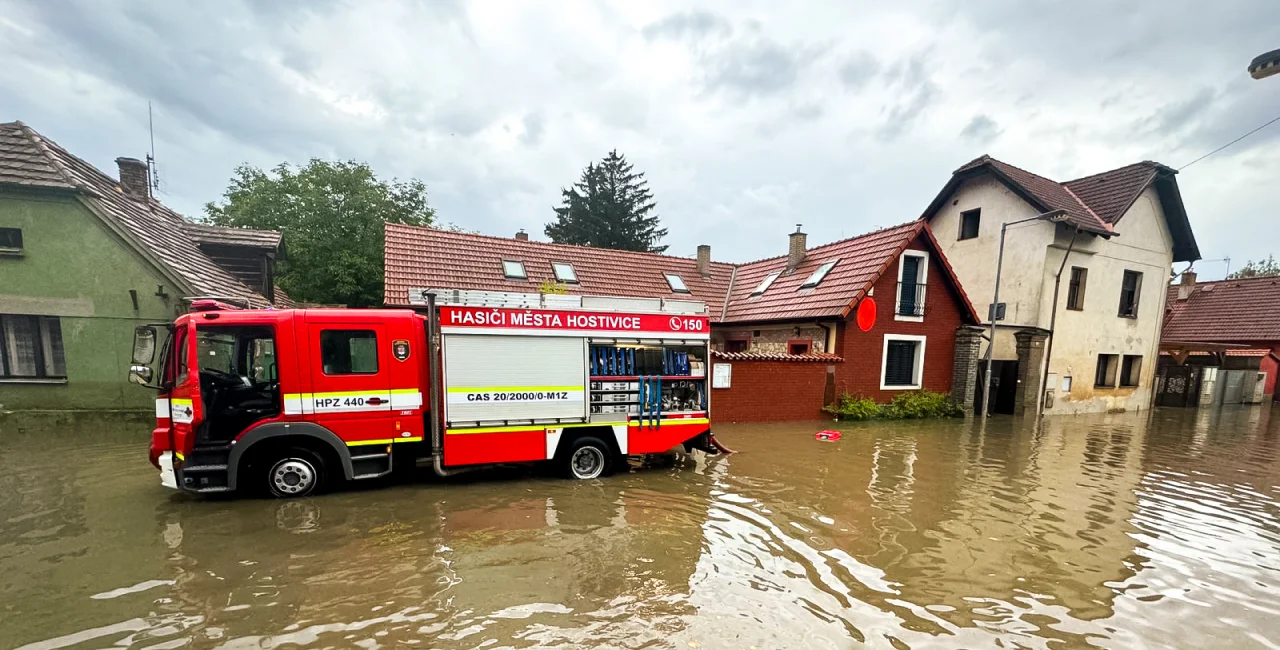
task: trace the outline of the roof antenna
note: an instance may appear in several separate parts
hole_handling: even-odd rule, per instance
[[[158,172],[156,168],[154,141],[154,124],[152,114],[152,104],[148,100],[148,113],[150,144],[150,153],[147,154],[146,158],[148,166],[149,182],[154,192],[159,192],[159,183]]]

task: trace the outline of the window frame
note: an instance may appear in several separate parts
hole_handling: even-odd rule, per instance
[[[746,353],[750,351],[751,347],[751,338],[746,336],[733,336],[731,337],[726,337],[724,344],[724,349],[725,353],[729,354]],[[742,350],[730,350],[729,348],[731,343],[734,344],[742,344]]]
[[[764,294],[781,275],[783,271],[775,271],[769,273],[757,286],[748,297],[757,297]]]
[[[1120,369],[1120,355],[1112,353],[1098,353],[1095,370],[1095,388],[1115,388]],[[1104,382],[1111,382],[1109,383],[1100,383],[1100,379]],[[1107,361],[1104,367],[1104,359]]]
[[[1084,267],[1072,266],[1069,281],[1066,309],[1076,311],[1083,311],[1084,307],[1084,302],[1087,290],[1088,268]]]
[[[527,270],[523,261],[511,259],[501,259],[503,275],[505,279],[514,280],[528,280]],[[518,266],[520,274],[518,275],[512,274],[508,266],[510,263]]]
[[[11,227],[0,227],[0,235],[7,233],[16,233],[16,246],[9,246],[4,243],[4,238],[0,236],[0,254],[7,255],[20,255],[24,250],[24,243],[23,232],[21,228]]]
[[[920,390],[922,386],[927,336],[919,335],[885,334],[883,340],[880,375],[880,390]],[[890,343],[895,341],[906,342],[912,342],[916,343],[913,363],[912,384],[908,385],[890,385],[886,384],[887,374],[888,351]]]
[[[692,293],[683,279],[678,273],[670,272],[664,272],[663,274],[666,281],[673,293],[691,294]],[[672,281],[674,277],[675,282]]]
[[[926,251],[908,249],[903,251],[898,260],[897,283],[895,294],[894,321],[917,322],[923,322],[924,318],[923,312],[925,308],[928,275],[929,255]],[[917,266],[917,277],[914,283],[920,291],[915,298],[916,307],[922,313],[918,316],[909,314],[904,315],[899,313],[901,310],[904,267],[903,260],[907,257],[914,257],[920,260]]]
[[[381,367],[378,331],[374,329],[363,328],[325,327],[320,330],[317,339],[319,347],[319,364],[321,373],[327,377],[362,376],[370,376],[379,374]],[[325,355],[325,335],[331,332],[342,333],[370,333],[374,342],[373,353],[374,370],[370,371],[329,372],[326,368]],[[353,339],[352,337],[346,337],[348,360],[352,358],[350,343]]]
[[[1120,300],[1118,310],[1118,317],[1137,319],[1140,306],[1142,283],[1145,275],[1141,272],[1127,269],[1123,271],[1120,293]],[[1125,284],[1126,280],[1131,277],[1135,277],[1134,287],[1132,293],[1132,302],[1130,311],[1126,311],[1125,296],[1127,290]]]
[[[1142,373],[1142,355],[1134,355],[1126,354],[1121,356],[1119,368],[1117,374],[1117,386],[1123,388],[1137,388],[1140,384]],[[1130,375],[1136,374],[1137,376],[1133,378],[1131,384]],[[1126,364],[1130,364],[1126,373]]]
[[[981,226],[981,208],[974,208],[976,209],[967,210],[960,212],[959,219],[959,229],[957,241],[962,241],[979,238]],[[966,236],[966,219],[971,216],[976,218],[976,225],[971,235]]]
[[[813,353],[813,340],[811,339],[791,339],[787,341],[787,355],[796,355],[794,356],[809,354]],[[794,352],[792,347],[804,345],[805,347],[804,351],[800,352]]]
[[[568,262],[553,262],[551,264],[554,278],[559,282],[569,284],[579,284],[579,280],[576,274],[576,270],[572,264]],[[561,276],[561,267],[567,267],[569,275],[567,279]]]
[[[825,278],[841,260],[841,258],[835,258],[823,262],[818,268],[813,271],[797,290],[817,288]]]
[[[48,315],[30,314],[0,314],[0,381],[11,382],[64,383],[68,380],[65,354],[65,341],[62,336],[60,317]],[[22,319],[27,322],[31,328],[31,340],[35,373],[19,375],[13,373],[13,352],[10,348],[10,340],[12,336],[14,348],[17,346],[16,332],[11,335],[9,323],[15,319]],[[56,330],[59,350],[54,348],[53,334]],[[61,373],[51,371],[56,369],[60,361]]]

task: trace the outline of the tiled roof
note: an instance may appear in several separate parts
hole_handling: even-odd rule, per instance
[[[611,250],[573,245],[555,244],[449,231],[426,227],[387,224],[385,231],[385,304],[390,305],[407,305],[409,288],[440,288],[535,293],[544,282],[555,283],[551,262],[570,263],[579,282],[566,284],[567,291],[572,294],[701,300],[706,303],[714,316],[719,314],[734,266],[728,263],[712,262],[709,277],[704,279],[697,271],[696,260],[651,253]],[[503,259],[523,261],[527,279],[505,279],[502,264]],[[675,293],[664,278],[665,272],[680,275],[690,293]]]
[[[194,240],[185,230],[191,223],[152,197],[142,198],[126,195],[117,181],[20,122],[0,124],[0,171],[0,183],[36,188],[47,187],[77,190],[96,212],[136,244],[141,252],[187,285],[184,289],[199,295],[214,295],[244,299],[257,308],[271,305],[263,296],[240,281],[199,250]]]
[[[1169,286],[1167,297],[1168,311],[1161,337],[1167,341],[1239,342],[1280,341],[1280,320],[1276,314],[1280,301],[1280,276],[1273,276],[1197,283],[1187,300],[1178,300],[1178,285]]]
[[[1062,209],[1066,212],[1068,222],[1084,230],[1101,234],[1108,235],[1114,232],[1110,224],[1101,219],[1088,205],[1064,185],[1057,182],[995,159],[986,154],[956,169],[956,175],[976,170],[985,166],[990,168],[1027,192],[1048,210]]]
[[[794,354],[774,353],[728,353],[712,350],[712,357],[728,361],[774,361],[797,362],[844,362],[843,358],[835,354],[823,353]]]
[[[182,226],[183,230],[195,240],[197,244],[210,244],[264,249],[274,251],[278,249],[282,239],[281,232],[243,228],[214,226],[203,224],[187,223]]]
[[[580,283],[566,285],[570,293],[637,297],[686,298],[706,302],[713,321],[746,322],[842,317],[911,242],[924,234],[969,314],[973,310],[924,222],[916,221],[807,250],[806,258],[792,273],[783,273],[761,297],[749,297],[760,281],[772,271],[785,271],[786,256],[737,265],[712,261],[708,279],[698,274],[695,259],[452,232],[424,227],[387,224],[385,243],[385,302],[389,305],[407,305],[410,288],[437,288],[535,293],[544,282],[554,282],[552,262],[571,262]],[[826,262],[840,260],[816,288],[799,289],[813,271]],[[505,279],[501,261],[516,260],[523,262],[528,279]],[[679,274],[690,290],[689,294],[672,292],[663,275],[670,272]]]
[[[1114,225],[1123,215],[1161,170],[1174,171],[1160,164],[1150,161],[1144,161],[1116,169],[1066,182],[1065,186],[1087,205],[1106,223]]]

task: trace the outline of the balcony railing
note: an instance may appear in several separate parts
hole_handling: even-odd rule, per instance
[[[925,308],[926,284],[908,283],[899,282],[897,290],[897,303],[895,313],[901,316],[923,317]]]

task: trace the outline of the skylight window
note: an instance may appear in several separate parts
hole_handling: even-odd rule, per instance
[[[809,276],[800,288],[803,289],[816,287],[837,263],[840,259],[836,259],[824,263]]]
[[[502,263],[504,276],[509,279],[528,279],[523,262],[515,260],[503,260]]]
[[[552,265],[555,277],[558,282],[571,283],[578,283],[575,271],[572,265],[568,263],[559,263],[553,262]]]
[[[690,293],[690,291],[680,276],[676,274],[666,273],[664,276],[672,291],[678,293]]]
[[[771,273],[765,277],[750,295],[751,297],[762,295],[781,274],[781,271],[776,271]]]

